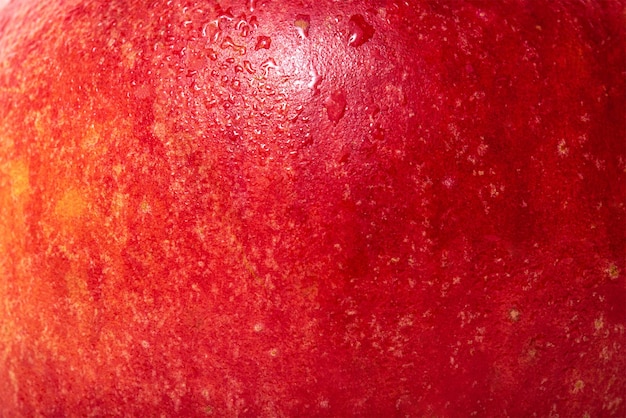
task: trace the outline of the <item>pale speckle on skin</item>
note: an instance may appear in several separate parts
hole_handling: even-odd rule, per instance
[[[131,69],[134,68],[137,58],[137,53],[134,47],[131,42],[128,41],[121,45],[124,64],[126,67]]]
[[[167,129],[164,123],[160,122],[155,122],[152,127],[152,130],[155,136],[161,140],[165,140],[167,133]]]
[[[479,327],[476,329],[477,333],[474,339],[477,343],[481,343],[484,341],[484,337],[486,332],[486,328],[484,327]]]
[[[450,283],[446,283],[448,282],[442,284],[441,292],[441,296],[444,297],[446,296],[450,286]]]
[[[500,192],[497,187],[496,185],[492,184],[489,185],[490,189],[490,195],[493,199],[494,198],[498,196]]]
[[[582,392],[585,386],[585,385],[584,381],[580,380],[577,380],[574,385],[573,390],[572,388],[572,393],[575,394]]]
[[[454,178],[447,176],[442,181],[443,186],[447,188],[448,189],[452,188],[454,186],[455,182]]]
[[[509,316],[511,320],[515,322],[519,321],[520,317],[520,311],[517,309],[514,308],[509,311]]]
[[[409,314],[404,316],[399,320],[398,326],[401,328],[406,327],[413,325],[413,315]]]
[[[462,311],[456,316],[461,319],[461,326],[462,328],[467,325],[471,323],[472,321],[480,316],[480,314],[471,312],[472,311]],[[469,307],[466,304],[465,308]]]
[[[624,400],[620,397],[617,397],[607,402],[603,405],[603,409],[609,411],[610,414],[613,414],[621,404]]]
[[[478,155],[482,157],[483,156],[486,154],[488,147],[488,145],[482,142],[481,143],[478,147],[477,150]],[[485,139],[483,138],[481,137],[481,139]]]
[[[601,330],[604,326],[604,322],[602,317],[598,317],[600,318],[595,319],[594,323],[594,327],[596,331],[597,331]]]
[[[564,157],[566,157],[569,153],[569,146],[568,148],[565,139],[561,139],[558,144],[557,147],[557,149],[559,156]]]
[[[601,351],[598,357],[604,361],[608,361],[610,360],[612,356],[610,352],[609,353],[609,348],[606,346],[604,346]]]
[[[616,280],[619,276],[620,275],[620,271],[616,264],[614,263],[610,263],[605,269],[605,273],[608,278],[612,280]]]
[[[152,210],[151,206],[145,197],[144,197],[139,206],[139,212],[142,214],[148,214],[152,212]]]

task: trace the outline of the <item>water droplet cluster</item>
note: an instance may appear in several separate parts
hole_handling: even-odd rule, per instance
[[[162,85],[148,87],[138,84],[136,95],[150,100],[154,94],[163,97],[154,108],[163,124],[168,125],[172,112],[181,112],[177,127],[169,127],[168,131],[186,131],[195,136],[199,125],[207,133],[221,132],[220,139],[242,140],[241,132],[253,132],[260,137],[269,134],[284,133],[291,136],[294,124],[307,123],[312,114],[318,113],[335,125],[341,120],[350,106],[345,90],[338,85],[328,90],[324,88],[324,63],[309,61],[305,63],[283,61],[293,58],[276,49],[280,41],[271,37],[270,24],[264,11],[264,4],[253,0],[245,0],[237,7],[222,8],[218,5],[201,8],[183,7],[182,12],[158,23],[161,28],[153,49],[155,53],[151,60],[158,66],[157,73]],[[354,14],[348,19],[342,15],[335,19],[336,28],[348,48],[359,48],[374,36],[375,29],[362,14]],[[310,47],[311,36],[324,35],[314,31],[311,14],[294,14],[291,19],[293,41],[305,49]],[[316,101],[310,112],[293,100],[293,94],[317,95],[321,93],[322,97]],[[381,137],[380,129],[373,129],[372,137]],[[293,65],[304,67],[294,73]],[[181,120],[190,121],[187,127]]]

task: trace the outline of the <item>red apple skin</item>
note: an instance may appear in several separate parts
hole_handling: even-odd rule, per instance
[[[622,417],[626,415],[626,244],[625,67],[624,5],[618,1],[296,1],[150,2],[10,0],[0,14],[0,416],[433,417]]]

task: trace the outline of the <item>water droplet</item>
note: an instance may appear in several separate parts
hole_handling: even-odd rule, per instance
[[[246,71],[251,74],[253,74],[256,72],[252,66],[251,62],[247,60],[246,59],[243,63],[243,66]]]
[[[251,28],[255,30],[258,28],[258,20],[256,16],[251,16],[248,23]]]
[[[363,16],[359,14],[352,16],[348,22],[349,30],[348,45],[355,47],[358,47],[362,45],[370,39],[371,39],[375,31],[372,25],[366,22]]]
[[[303,39],[308,38],[310,23],[310,15],[297,14],[294,24],[296,30],[299,36]]]
[[[229,48],[239,53],[240,55],[244,55],[246,52],[246,50],[245,46],[236,44],[234,42],[230,36],[226,36],[222,42],[220,46],[223,50]]]
[[[209,48],[209,50],[207,52],[208,55],[210,60],[212,61],[216,61],[217,59],[217,54],[213,49]]]
[[[309,74],[311,77],[311,79],[307,86],[311,89],[313,90],[313,94],[317,94],[319,91],[319,85],[322,79],[322,75],[321,77],[317,72],[315,68],[311,68]]]
[[[232,21],[234,18],[234,16],[232,12],[232,8],[228,8],[226,11],[220,10],[218,14],[218,20],[223,20]]]
[[[249,32],[249,28],[248,23],[246,19],[246,15],[245,14],[241,14],[238,18],[239,20],[236,26],[236,30],[240,31],[240,36],[244,37],[248,36]]]
[[[226,62],[230,64],[233,64],[235,61],[235,59],[231,57],[230,57],[226,59]]]
[[[380,125],[381,124],[375,123],[371,128],[369,132],[373,141],[382,141],[384,138],[384,131]]]
[[[328,117],[331,122],[336,123],[342,118],[345,112],[346,104],[347,104],[345,94],[342,90],[335,90],[324,102],[324,106],[326,109]]]
[[[298,105],[300,106],[297,106],[294,112],[287,116],[290,122],[295,122],[303,112],[304,108],[302,105]]]
[[[254,11],[256,7],[256,0],[247,0],[247,7],[248,9],[251,13],[254,12]]]
[[[244,68],[240,65],[236,65],[234,69],[235,69],[235,72],[243,72],[244,70]]]
[[[254,48],[256,52],[260,49],[269,49],[271,45],[271,38],[267,36],[258,36],[257,38],[257,42]]]
[[[264,61],[261,65],[261,67],[263,71],[263,77],[267,77],[268,74],[270,69],[274,69],[275,70],[279,69],[279,66],[278,66],[273,58],[268,58],[268,59]]]
[[[221,33],[218,22],[217,20],[213,20],[204,24],[202,28],[202,37],[209,38],[211,42],[216,43],[220,37]]]

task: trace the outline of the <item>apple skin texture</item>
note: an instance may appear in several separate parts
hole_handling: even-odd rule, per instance
[[[0,12],[0,416],[433,417],[622,417],[626,415],[626,207],[624,4],[620,2],[504,1],[222,1],[48,1],[11,0]]]

